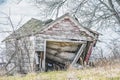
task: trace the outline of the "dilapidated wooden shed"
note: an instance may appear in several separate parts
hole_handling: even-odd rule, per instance
[[[14,46],[10,44],[14,44],[14,39],[17,39],[18,45],[19,47],[15,56],[11,61],[12,64],[16,65],[15,71],[22,71],[28,73],[26,72],[32,71],[36,71],[59,70],[66,69],[70,67],[74,67],[79,68],[85,63],[87,63],[91,54],[92,50],[92,49],[95,45],[97,40],[98,40],[99,33],[90,29],[83,27],[79,24],[78,20],[71,16],[68,13],[60,17],[55,20],[50,19],[45,21],[38,20],[33,18],[30,20],[17,30],[15,31],[16,35],[11,34],[11,35],[7,37],[4,41],[6,42],[7,53],[10,55],[14,54],[15,52],[15,46]]]

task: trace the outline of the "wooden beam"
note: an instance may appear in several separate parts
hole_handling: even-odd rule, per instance
[[[46,40],[44,40],[44,52],[42,62],[42,71],[45,71],[46,69],[45,62],[46,64]]]
[[[77,41],[63,39],[64,40],[54,39],[46,39],[46,41],[59,42],[68,42],[73,43],[77,43],[81,44],[86,43],[86,41],[80,40],[75,40]]]
[[[77,62],[81,55],[83,51],[86,46],[86,44],[82,44],[82,45],[78,51],[77,54],[71,64],[72,67],[76,62]]]
[[[48,53],[46,56],[47,58],[52,60],[55,61],[65,64],[67,64],[65,63],[69,61],[68,60],[58,57]]]

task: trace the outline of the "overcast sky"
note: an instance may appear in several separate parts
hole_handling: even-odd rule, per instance
[[[6,18],[3,18],[6,16],[2,13],[9,14],[9,12],[11,17],[13,24],[14,22],[15,27],[17,25],[21,18],[23,18],[23,19],[20,26],[22,26],[22,24],[23,24],[31,18],[34,18],[32,17],[39,19],[44,19],[43,17],[45,16],[41,16],[42,12],[41,14],[42,11],[39,11],[42,9],[39,9],[36,7],[34,5],[31,1],[33,0],[22,0],[18,5],[19,0],[0,0],[0,23],[6,23],[7,19],[6,21]],[[103,34],[103,36],[100,36],[100,40],[105,41],[109,41],[109,39],[116,38],[119,36],[110,29],[105,30],[107,31],[99,32]],[[0,24],[0,32],[3,31],[10,31],[11,29],[11,27],[9,26]],[[11,33],[7,34],[9,33],[0,33],[0,45],[1,43],[1,42],[4,38],[10,34]],[[98,46],[100,46],[104,49],[106,46],[102,43],[98,43]],[[41,8],[44,9],[44,6]]]

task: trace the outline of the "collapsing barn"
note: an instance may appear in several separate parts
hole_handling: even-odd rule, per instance
[[[82,27],[77,20],[73,17],[71,17],[68,13],[58,18],[53,21],[54,20],[41,21],[33,18],[16,31],[16,32],[18,43],[25,42],[21,47],[20,50],[21,48],[19,55],[20,53],[19,60],[16,55],[17,60],[14,59],[12,62],[16,64],[19,62],[20,66],[18,66],[16,67],[16,71],[19,71],[21,68],[23,72],[28,72],[31,70],[37,71],[58,70],[66,69],[70,67],[74,67],[78,68],[85,63],[87,63],[91,54],[92,50],[92,47],[94,47],[98,38],[98,33],[89,29]],[[10,52],[10,47],[8,47],[8,44],[13,41],[12,33],[11,35],[7,37],[4,41],[6,42],[6,47],[8,51],[6,52]],[[24,56],[27,55],[29,56],[29,59]],[[27,48],[27,50],[24,49]],[[27,43],[26,45],[24,44]],[[21,61],[21,65],[20,63]]]

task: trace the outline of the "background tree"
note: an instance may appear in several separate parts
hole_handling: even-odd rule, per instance
[[[25,64],[23,64],[25,59],[23,59],[24,55],[26,55],[28,59],[28,63],[30,66],[31,71],[30,69],[31,72],[32,70],[32,66],[31,68],[32,65],[30,63],[30,53],[28,49],[29,42],[28,40],[30,39],[24,38],[23,38],[19,40],[18,38],[20,33],[19,34],[16,30],[19,26],[21,23],[23,19],[21,16],[21,18],[17,25],[14,25],[13,21],[12,20],[11,14],[10,13],[8,14],[1,12],[1,15],[2,13],[5,17],[3,18],[7,21],[3,22],[0,23],[0,24],[5,25],[11,26],[9,27],[12,28],[7,31],[5,31],[1,30],[2,35],[3,34],[7,34],[6,33],[10,32],[9,35],[13,37],[9,37],[9,36],[7,37],[12,39],[9,39],[3,42],[7,43],[6,44],[6,48],[4,56],[6,57],[6,63],[4,67],[2,68],[5,68],[6,72],[2,74],[8,74],[12,72],[14,70],[15,70],[15,68],[19,68],[17,69],[16,70],[18,70],[18,72],[23,73],[24,73],[23,71],[23,67],[21,67]]]
[[[67,12],[71,13],[73,15],[78,18],[79,22],[84,26],[90,28],[94,27],[94,28],[98,29],[102,29],[108,27],[115,28],[113,29],[117,31],[118,33],[119,31],[118,27],[120,26],[120,1],[118,0],[34,0],[36,6],[39,8],[43,7],[44,4],[45,10],[44,8],[44,12],[47,16],[48,15],[54,16],[53,15],[57,17],[60,15],[58,14],[63,14]]]

